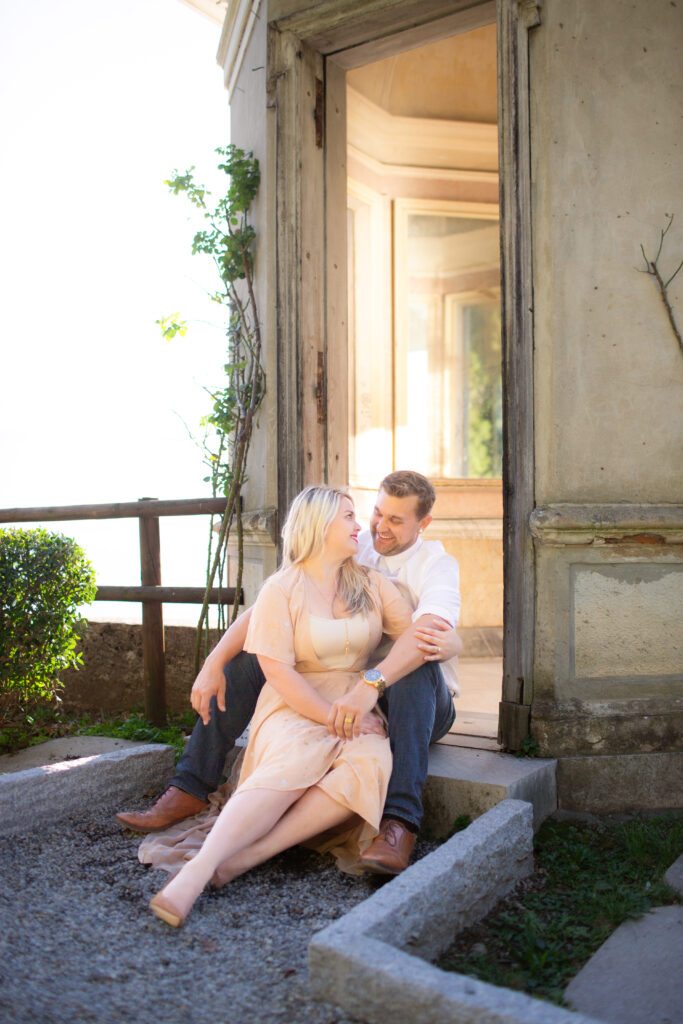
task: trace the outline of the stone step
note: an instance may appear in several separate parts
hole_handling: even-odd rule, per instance
[[[557,808],[556,761],[551,759],[529,758],[518,758],[513,755],[495,751],[457,746],[441,742],[430,747],[428,779],[424,790],[425,824],[439,839],[449,833],[457,816],[467,815],[474,820],[505,799],[516,799],[529,802],[534,808],[534,831]]]

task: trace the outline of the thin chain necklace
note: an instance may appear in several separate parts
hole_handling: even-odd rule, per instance
[[[329,602],[330,610],[333,618],[335,618],[333,604],[334,606],[334,601],[338,596],[337,586],[335,585],[334,592],[330,600],[329,595],[325,595],[310,575],[306,573],[306,577],[310,582],[326,604]]]
[[[345,649],[344,654],[348,658],[350,646],[349,640],[348,617],[344,615],[343,619],[345,627]],[[330,598],[323,593],[310,575],[306,573],[306,577],[326,603]],[[330,604],[330,610],[332,614],[332,618],[336,619],[334,612],[334,600],[339,597],[337,587],[336,585]]]

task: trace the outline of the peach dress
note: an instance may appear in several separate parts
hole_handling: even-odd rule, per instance
[[[389,739],[375,734],[363,734],[351,741],[331,735],[326,727],[294,711],[266,680],[257,703],[236,792],[260,788],[283,790],[319,787],[354,816],[350,824],[306,844],[316,849],[334,853],[339,868],[354,874],[354,863],[378,831],[392,765]],[[304,572],[295,566],[268,579],[253,608],[244,649],[292,666],[330,703],[353,687],[384,634],[395,639],[410,626],[412,610],[396,588],[379,573],[367,569],[374,605],[371,611],[339,619],[323,619],[309,614]]]

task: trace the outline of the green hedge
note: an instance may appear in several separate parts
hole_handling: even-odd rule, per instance
[[[75,652],[80,637],[75,631],[85,624],[77,608],[94,600],[96,589],[94,572],[82,549],[70,538],[41,529],[2,529],[0,533],[0,694],[18,690],[24,698],[50,699],[60,686],[59,672],[81,663],[81,655]]]

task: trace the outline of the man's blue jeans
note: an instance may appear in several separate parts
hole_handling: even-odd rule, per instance
[[[447,733],[455,718],[453,702],[438,664],[427,663],[389,687],[380,702],[389,722],[389,735],[393,758],[393,766],[384,813],[419,827],[423,812],[421,794],[427,775],[429,745]],[[226,712],[219,711],[214,697],[211,702],[211,716],[207,727],[199,718],[170,784],[203,800],[220,785],[226,757],[251,720],[259,694],[265,680],[256,656],[242,652],[226,665],[224,671],[226,682]]]
[[[389,736],[393,759],[393,766],[384,808],[384,816],[397,818],[419,828],[423,816],[422,791],[428,774],[428,747],[447,733],[455,720],[455,710],[452,698],[438,663],[427,662],[388,688],[379,702],[389,722]]]

